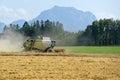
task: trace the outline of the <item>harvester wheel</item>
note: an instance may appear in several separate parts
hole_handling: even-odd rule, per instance
[[[52,53],[54,51],[50,49],[46,52],[48,52]]]

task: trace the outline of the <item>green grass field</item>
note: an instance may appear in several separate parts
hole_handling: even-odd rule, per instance
[[[63,48],[67,51],[65,52],[74,53],[92,53],[90,54],[94,53],[93,54],[97,53],[110,54],[120,54],[120,46],[63,46],[61,47],[55,47],[58,48]]]

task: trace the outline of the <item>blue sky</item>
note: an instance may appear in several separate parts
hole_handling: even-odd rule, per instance
[[[0,0],[0,22],[4,22],[4,23],[8,24],[13,21],[16,20],[21,19],[30,20],[35,17],[39,15],[42,11],[49,9],[56,5],[58,6],[65,7],[74,7],[79,10],[88,11],[92,12],[97,18],[97,19],[104,18],[109,18],[120,19],[120,0]]]

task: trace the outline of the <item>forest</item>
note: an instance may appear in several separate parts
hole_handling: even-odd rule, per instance
[[[63,24],[57,21],[58,22],[48,21],[50,20],[42,21],[44,20],[38,21],[38,20],[31,24],[29,24],[26,20],[26,23],[25,21],[23,25],[21,28],[18,24],[16,25],[10,24],[9,28],[8,26],[6,26],[4,27],[3,34],[8,30],[10,29],[14,31],[18,32],[27,37],[29,37],[34,39],[35,38],[46,36],[47,37],[51,37],[51,39],[56,40],[57,44],[57,45],[62,46],[77,46],[81,45],[86,46],[86,45],[93,46],[105,46],[116,45],[120,45],[120,20],[108,19],[102,19],[94,21],[91,25],[88,25],[86,29],[83,31],[73,32],[65,31],[64,28]]]

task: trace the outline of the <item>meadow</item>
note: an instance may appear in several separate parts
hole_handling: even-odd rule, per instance
[[[72,53],[78,54],[81,53],[96,54],[120,54],[120,46],[62,46],[60,47],[55,47],[58,48],[64,48],[67,52]]]

